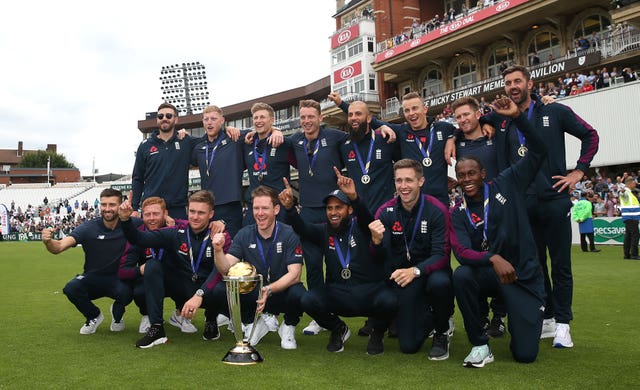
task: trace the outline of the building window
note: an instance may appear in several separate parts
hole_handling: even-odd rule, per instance
[[[422,92],[422,96],[425,98],[442,92],[443,88],[442,76],[439,70],[433,69],[428,71],[426,76],[423,82]]]
[[[367,51],[371,53],[373,53],[375,49],[374,37],[367,37]]]
[[[506,45],[498,46],[492,53],[489,58],[488,65],[488,76],[492,77],[501,75],[502,71],[508,66],[510,62],[514,60],[514,52],[512,48]]]
[[[333,63],[334,65],[343,61],[346,60],[346,50],[344,49],[342,49],[334,53],[333,58]]]
[[[529,58],[531,58],[537,53],[538,58],[543,62],[561,57],[560,56],[560,42],[558,37],[553,33],[548,31],[544,31],[535,35],[535,36],[529,45],[527,53]]]
[[[376,75],[374,74],[369,74],[369,91],[375,91],[377,90],[376,85]]]
[[[358,40],[357,42],[348,46],[348,57],[352,57],[357,55],[362,52],[362,40]]]
[[[468,85],[476,81],[477,74],[476,69],[476,63],[470,58],[464,58],[457,63],[453,73],[453,83],[454,89],[464,86]]]
[[[365,92],[365,86],[364,77],[360,76],[360,77],[354,80],[353,91],[356,93]]]
[[[599,39],[602,39],[602,32],[607,32],[609,27],[611,24],[610,20],[605,17],[601,15],[591,15],[584,18],[578,25],[575,32],[574,37],[576,39],[583,37],[593,40],[593,38],[597,39],[599,44]]]

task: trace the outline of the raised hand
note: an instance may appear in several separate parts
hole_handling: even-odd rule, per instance
[[[514,118],[519,116],[520,112],[516,104],[507,96],[501,95],[494,100],[491,104],[492,109],[497,113],[504,116],[508,116]]]
[[[211,240],[214,250],[223,250],[223,249],[225,242],[225,237],[224,233],[215,233],[211,235]]]
[[[385,228],[382,222],[378,219],[376,219],[368,225],[371,235],[372,242],[376,245],[378,245],[382,242],[385,230]]]
[[[340,190],[352,201],[357,199],[357,194],[355,185],[354,180],[350,178],[342,175],[338,169],[334,165],[333,169],[337,177],[337,184]]]
[[[285,189],[279,194],[279,198],[280,202],[284,208],[288,210],[289,209],[293,208],[294,204],[294,199],[293,192],[287,179],[283,177],[283,182],[285,186]]]
[[[332,92],[328,95],[328,99],[332,101],[337,106],[339,106],[342,102],[342,100],[340,94],[337,92]]]

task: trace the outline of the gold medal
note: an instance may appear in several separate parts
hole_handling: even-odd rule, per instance
[[[528,150],[528,148],[526,146],[522,145],[518,148],[518,150],[517,152],[520,157],[524,157],[526,154]]]

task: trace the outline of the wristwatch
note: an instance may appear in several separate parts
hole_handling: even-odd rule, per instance
[[[413,267],[413,273],[415,277],[419,277],[421,276],[421,272],[419,268],[417,267]]]
[[[196,290],[195,294],[199,297],[203,297],[205,293],[203,289],[199,289],[197,290]]]

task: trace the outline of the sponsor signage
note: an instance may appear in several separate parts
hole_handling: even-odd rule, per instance
[[[443,93],[427,98],[427,103],[430,107],[442,105],[452,102],[462,97],[471,96],[475,96],[488,93],[497,93],[504,89],[504,83],[502,77],[498,76],[487,80],[480,84],[476,84],[463,89],[456,90]],[[592,66],[598,63],[601,56],[600,52],[596,51],[583,56],[574,57],[561,61],[544,65],[530,70],[532,80],[562,75],[566,72],[585,66]]]
[[[413,40],[408,41],[382,52],[377,54],[374,62],[380,63],[412,49],[464,28],[474,24],[525,3],[530,0],[505,0],[497,4],[483,9],[451,23],[443,24],[440,28],[436,29]]]
[[[593,218],[594,228],[594,237],[596,243],[605,244],[613,244],[620,245],[624,243],[625,226],[621,218]]]
[[[347,29],[342,30],[333,35],[331,39],[331,48],[334,49],[342,45],[355,39],[359,36],[359,25],[357,24],[352,26]]]
[[[41,233],[20,233],[15,232],[7,234],[3,234],[4,241],[41,241],[42,237]],[[54,238],[59,239],[58,233],[54,233]]]
[[[338,83],[356,76],[362,74],[362,66],[360,61],[349,65],[335,71],[334,72],[333,77],[334,81],[334,85]]]

